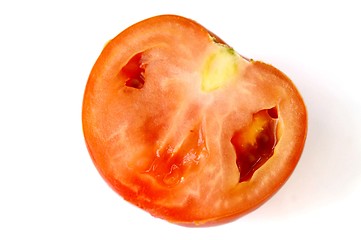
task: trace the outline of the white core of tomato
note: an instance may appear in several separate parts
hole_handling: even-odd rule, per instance
[[[201,87],[202,91],[206,92],[210,92],[215,90],[221,87],[226,85],[234,80],[238,72],[239,59],[240,57],[233,49],[227,46],[222,44],[218,44],[219,47],[217,48],[216,52],[212,53],[205,63],[202,72],[202,76]]]

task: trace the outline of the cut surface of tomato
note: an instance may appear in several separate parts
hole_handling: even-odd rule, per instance
[[[285,74],[268,64],[244,58],[222,40],[193,20],[173,15],[162,15],[147,19],[133,25],[119,34],[106,45],[91,71],[84,94],[82,114],[83,132],[88,149],[96,168],[109,185],[126,200],[158,217],[175,223],[189,225],[214,224],[238,217],[260,206],[282,186],[294,170],[303,150],[307,131],[307,112],[302,98],[293,83]]]

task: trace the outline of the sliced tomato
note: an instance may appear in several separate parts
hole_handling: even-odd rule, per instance
[[[82,115],[83,130],[87,146],[93,161],[99,172],[111,187],[125,199],[155,216],[180,224],[191,224],[216,223],[240,216],[254,209],[264,202],[283,185],[294,169],[302,153],[307,131],[307,115],[304,103],[294,84],[280,71],[268,64],[243,58],[216,36],[194,21],[179,16],[163,15],[144,20],[126,29],[108,43],[100,55],[91,72],[85,90]]]

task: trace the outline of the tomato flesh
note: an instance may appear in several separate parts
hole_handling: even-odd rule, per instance
[[[186,172],[193,169],[191,168],[196,168],[199,162],[204,155],[207,154],[205,143],[200,129],[194,129],[190,130],[188,135],[182,143],[181,145],[176,148],[170,144],[162,148],[156,150],[156,154],[146,173],[153,175],[157,179],[160,184],[168,186],[174,185],[178,184],[184,180],[183,176],[187,175]]]

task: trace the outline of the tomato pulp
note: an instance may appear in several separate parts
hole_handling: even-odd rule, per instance
[[[156,216],[174,223],[195,225],[219,223],[242,215],[258,207],[279,189],[290,176],[301,156],[307,133],[307,111],[301,96],[291,80],[283,73],[270,65],[241,57],[237,52],[201,25],[187,18],[171,15],[163,15],[147,19],[133,25],[119,34],[107,44],[97,60],[90,74],[84,94],[82,114],[83,131],[89,152],[98,171],[111,187],[126,200]]]

